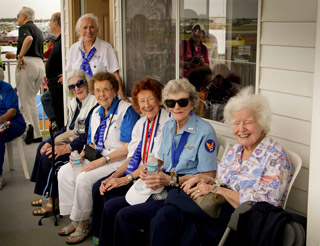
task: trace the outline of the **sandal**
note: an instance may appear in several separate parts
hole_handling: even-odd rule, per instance
[[[88,237],[89,233],[90,230],[88,229],[86,230],[79,227],[77,227],[77,228],[74,233],[73,233],[66,239],[66,243],[70,245],[78,244],[82,242]]]
[[[52,213],[52,203],[48,203],[40,208],[33,210],[32,215],[37,216],[42,216]],[[57,213],[59,210],[59,208],[57,207],[55,209]]]
[[[79,223],[74,221],[73,221],[68,225],[59,230],[58,234],[61,236],[68,236],[72,233],[75,232],[76,228],[77,228]]]
[[[40,199],[36,200],[34,200],[31,202],[31,206],[42,206],[43,200],[41,197]]]

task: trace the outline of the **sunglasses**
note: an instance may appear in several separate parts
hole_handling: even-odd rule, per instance
[[[75,91],[75,87],[78,87],[79,89],[84,87],[86,85],[86,81],[84,80],[79,80],[79,82],[78,80],[76,84],[74,84],[68,85],[69,90],[71,91]]]
[[[177,102],[180,107],[185,107],[187,106],[190,99],[191,98],[181,98],[183,99],[175,100],[169,99],[165,100],[165,103],[168,108],[174,108]]]

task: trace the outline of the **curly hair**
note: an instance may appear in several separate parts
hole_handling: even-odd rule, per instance
[[[112,88],[115,92],[117,94],[119,90],[119,84],[116,78],[113,74],[106,72],[101,72],[94,74],[89,83],[89,89],[92,94],[94,94],[94,85],[96,81],[102,81],[106,80],[109,81],[112,87]]]
[[[153,94],[156,99],[161,103],[162,97],[162,88],[160,83],[155,80],[149,78],[145,78],[140,81],[134,83],[133,88],[131,92],[132,101],[132,105],[133,107],[137,113],[141,114],[141,113],[138,101],[138,95],[140,91],[145,90],[150,90]]]
[[[271,118],[271,111],[268,100],[260,95],[254,94],[253,89],[250,85],[249,87],[244,88],[235,96],[230,99],[226,105],[224,109],[224,119],[225,123],[230,124],[232,123],[232,112],[240,110],[247,108],[250,109],[256,118],[260,126],[263,128],[264,134],[268,134],[270,130]]]

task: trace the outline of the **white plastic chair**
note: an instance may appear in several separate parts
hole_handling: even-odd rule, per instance
[[[22,138],[20,137],[18,137],[16,138],[10,142],[7,142],[6,145],[8,156],[9,162],[9,166],[10,170],[14,170],[13,152],[13,148],[12,144],[14,140],[17,143],[19,155],[20,155],[21,163],[23,168],[24,174],[26,179],[30,179],[29,171],[28,170],[26,161],[25,154],[23,147]]]
[[[239,207],[234,211],[237,211],[233,213],[226,229],[220,241],[218,246],[223,246],[231,230],[237,231],[237,225],[238,219],[240,214],[249,210],[254,203],[255,202],[246,202]],[[290,150],[285,150],[288,155],[292,165],[292,173],[293,175],[291,180],[288,186],[288,189],[286,197],[284,204],[283,209],[285,209],[286,205],[291,189],[296,178],[301,168],[302,164],[302,160],[300,156],[294,152]]]
[[[297,176],[301,169],[302,165],[302,160],[300,156],[294,152],[290,150],[286,150],[286,154],[287,153],[292,164],[292,173],[293,175],[288,187],[287,195],[285,201],[283,208],[284,209],[285,209],[290,192],[294,182]]]
[[[230,144],[226,138],[222,136],[217,136],[218,145],[217,146],[218,154],[217,156],[218,164],[222,158],[227,152],[229,149]],[[222,147],[222,151],[221,149]]]

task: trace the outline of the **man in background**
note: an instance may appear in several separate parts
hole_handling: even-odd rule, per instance
[[[36,100],[36,95],[40,88],[43,81],[44,74],[43,53],[43,37],[41,32],[33,22],[35,18],[34,10],[28,7],[22,7],[22,8],[17,16],[17,22],[20,27],[19,30],[19,35],[18,39],[17,52],[16,56],[12,53],[7,53],[5,58],[10,59],[17,58],[16,77],[16,83],[19,96],[20,106],[20,110],[27,124],[25,139],[26,144],[42,141],[42,136],[40,130]]]
[[[52,33],[48,33],[48,34],[45,40],[47,48],[47,51],[43,53],[44,58],[48,59],[50,55],[53,48],[54,43],[57,37],[53,34]]]
[[[59,130],[64,127],[64,114],[63,95],[63,91],[62,68],[62,62],[61,39],[61,16],[59,12],[52,14],[50,21],[50,25],[49,23],[51,33],[57,37],[55,41],[50,55],[46,64],[46,74],[48,86],[51,98],[51,101],[55,117],[51,120],[55,121],[57,126]]]

